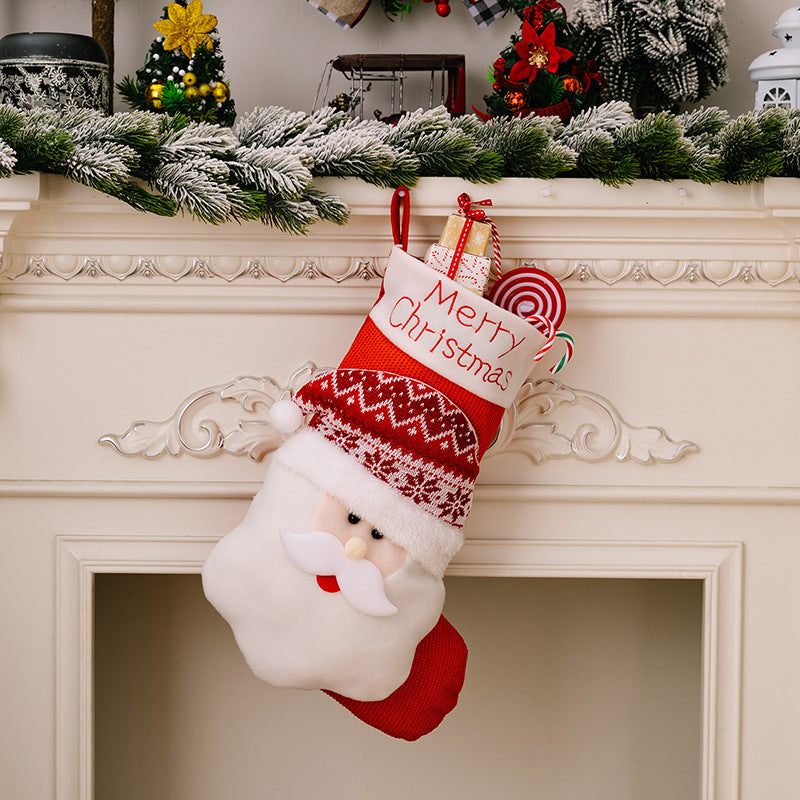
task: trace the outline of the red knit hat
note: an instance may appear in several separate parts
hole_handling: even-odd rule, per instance
[[[303,475],[371,523],[434,575],[441,575],[463,542],[461,528],[469,511],[480,459],[498,429],[503,414],[527,377],[545,337],[531,325],[426,266],[397,247],[389,258],[381,294],[338,369],[318,374],[298,391],[294,400],[305,414],[312,414],[308,427],[296,433],[275,453],[275,461]]]
[[[443,394],[418,380],[388,372],[341,369],[319,374],[299,390],[295,400],[306,413],[314,412],[310,426],[355,459],[370,472],[432,515],[453,526],[461,527],[470,507],[473,487],[479,469],[477,436],[469,420],[459,408]]]

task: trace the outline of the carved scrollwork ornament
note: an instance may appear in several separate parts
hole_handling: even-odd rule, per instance
[[[521,453],[536,465],[551,459],[571,458],[590,463],[613,459],[641,464],[672,463],[700,449],[691,441],[675,441],[659,426],[634,426],[627,423],[608,399],[584,390],[574,389],[550,379],[526,382],[505,414],[494,442],[487,452],[487,457],[507,452]],[[280,385],[274,378],[243,376],[229,382],[199,390],[185,398],[169,418],[159,421],[138,420],[132,423],[124,433],[102,435],[98,442],[110,445],[123,455],[154,458],[167,454],[207,458],[227,453],[259,461],[279,447],[286,437],[269,422],[269,410],[276,401],[292,397],[301,386],[320,370],[311,362],[307,362],[292,373],[285,385]]]
[[[597,462],[612,458],[621,462],[630,460],[643,465],[674,462],[690,453],[699,451],[699,447],[691,441],[673,441],[661,426],[633,426],[625,421],[609,400],[588,391],[570,388],[550,378],[524,383],[511,407],[506,411],[494,443],[486,452],[487,457],[506,452],[521,452],[537,465],[551,458],[573,457],[583,462]]]

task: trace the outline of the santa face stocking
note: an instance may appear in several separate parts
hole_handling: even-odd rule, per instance
[[[251,670],[274,686],[324,690],[363,721],[393,736],[412,740],[433,730],[456,703],[463,682],[467,651],[462,638],[441,615],[444,599],[442,575],[463,542],[461,528],[468,513],[481,458],[547,338],[536,327],[395,247],[391,253],[380,296],[338,369],[319,373],[297,392],[293,433],[275,453],[264,482],[243,522],[215,546],[202,572],[206,597],[228,621]]]
[[[437,624],[445,600],[442,580],[429,574],[388,539],[374,540],[366,523],[356,518],[343,504],[282,464],[273,463],[243,522],[216,546],[203,570],[204,589],[209,600],[231,625],[238,645],[254,675],[274,686],[307,689],[323,688],[360,701],[380,700],[392,693],[408,676],[418,642]]]

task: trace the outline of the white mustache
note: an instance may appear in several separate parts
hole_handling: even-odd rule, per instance
[[[335,576],[343,596],[354,609],[371,616],[387,616],[395,614],[398,610],[386,597],[383,577],[375,564],[365,558],[353,559],[345,555],[344,548],[339,539],[330,533],[319,531],[299,534],[280,527],[279,533],[284,549],[292,563],[304,572],[317,576]]]

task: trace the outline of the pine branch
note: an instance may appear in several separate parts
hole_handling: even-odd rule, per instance
[[[724,171],[724,165],[722,157],[708,144],[693,145],[691,156],[685,176],[691,180],[706,184],[716,183],[723,179]]]
[[[71,137],[61,124],[57,116],[50,111],[36,110],[28,114],[23,126],[17,131],[13,145],[17,155],[17,164],[15,170],[20,173],[37,171],[61,173],[64,164],[75,146]]]
[[[733,120],[721,130],[717,138],[718,151],[724,165],[723,176],[726,181],[737,184],[760,181],[769,176],[782,174],[784,167],[784,147],[783,136],[788,123],[788,115],[781,109],[772,109],[765,112],[745,114]]]
[[[571,147],[571,140],[597,130],[612,132],[633,123],[634,119],[630,106],[627,102],[619,101],[612,101],[585,110],[571,119],[564,128],[558,140]]]
[[[719,0],[576,0],[572,17],[577,36],[574,50],[578,61],[596,60],[608,86],[607,96],[629,102],[638,111],[675,109],[683,102],[696,102],[724,84],[727,79],[728,38],[722,17],[724,3]]]
[[[233,152],[233,159],[227,163],[232,177],[239,185],[252,187],[268,194],[280,194],[296,199],[308,188],[312,179],[311,172],[306,163],[312,161],[301,148],[282,148],[257,146],[251,147],[240,146]]]
[[[284,232],[296,235],[305,234],[310,226],[319,219],[316,205],[311,199],[299,200],[291,200],[276,195],[266,198],[260,209],[260,219],[263,223],[277,228]]]
[[[326,195],[312,186],[306,193],[305,199],[313,204],[319,219],[327,221],[339,225],[345,224],[348,220],[350,211],[347,205],[338,196]]]
[[[280,107],[272,106],[270,107],[257,107],[248,115],[238,120],[234,128],[234,133],[242,145],[253,147],[277,147],[295,139],[309,126],[309,116],[303,112],[290,110]]]
[[[616,144],[622,155],[631,155],[638,161],[641,177],[662,180],[669,180],[686,175],[692,155],[692,145],[684,135],[678,118],[665,111],[654,114],[650,114],[628,126],[620,129],[615,134]]]
[[[473,183],[494,183],[502,179],[505,165],[505,162],[501,154],[488,150],[478,150],[473,156],[472,163],[467,166],[461,175],[457,176],[463,178]]]
[[[224,164],[211,158],[203,157],[191,163],[179,162],[166,162],[158,167],[150,180],[151,187],[174,202],[178,208],[205,222],[219,224],[232,220],[259,219],[262,215],[262,206],[265,200],[264,193],[244,190],[228,183],[229,174]]]
[[[336,128],[324,136],[315,136],[308,145],[308,149],[314,161],[312,171],[315,176],[358,177],[377,185],[389,187],[405,184],[412,184],[416,180],[409,170],[411,162],[407,159],[398,160],[395,150],[390,146],[376,137],[362,134],[352,129]]]
[[[461,176],[474,167],[477,153],[474,142],[457,129],[450,128],[443,130],[435,130],[422,133],[404,142],[405,149],[418,158],[420,174],[426,176]]]
[[[0,140],[0,178],[4,178],[9,177],[13,174],[17,161],[16,153],[13,149],[7,142]]]
[[[687,137],[692,138],[714,136],[729,122],[730,116],[728,112],[717,107],[713,106],[699,108],[680,114],[679,121]]]
[[[126,145],[115,143],[103,142],[99,144],[78,144],[66,160],[64,166],[63,174],[76,181],[106,191],[111,187],[119,186],[130,178],[130,169],[138,164],[138,157],[135,151]]]
[[[349,125],[351,130],[356,130],[351,124],[352,122],[346,113],[327,106],[318,110],[307,118],[305,127],[296,135],[285,140],[284,144],[300,144],[311,147],[317,142],[325,138],[336,130]]]
[[[550,140],[540,156],[539,165],[539,177],[545,179],[551,179],[556,177],[560,174],[565,174],[570,172],[577,167],[578,159],[578,153],[574,150],[561,143]]]
[[[784,163],[783,168],[783,174],[792,177],[800,177],[800,114],[796,110],[789,112],[782,150],[782,154]]]
[[[120,82],[116,84],[116,88],[123,100],[130,106],[135,109],[148,112],[149,108],[137,84],[130,76],[125,76]]]
[[[548,132],[552,127],[547,118],[531,117],[519,119],[510,119],[496,118],[486,122],[481,131],[479,145],[486,149],[500,154],[504,161],[503,174],[508,177],[550,177],[547,166],[541,161],[550,140]]]
[[[9,105],[0,105],[0,138],[13,147],[16,140],[26,123],[26,117],[24,113]]]
[[[232,153],[239,143],[232,130],[228,128],[207,123],[190,121],[184,117],[176,116],[171,118],[161,117],[166,121],[158,138],[158,158],[165,161],[190,161],[195,158],[226,157]]]
[[[122,200],[136,209],[167,216],[174,215],[177,210],[175,204],[166,198],[149,193],[131,179],[141,163],[140,151],[147,151],[155,147],[159,125],[153,115],[145,112],[132,112],[108,116],[91,110],[76,110],[59,114],[59,123],[67,129],[75,145],[59,171],[69,178]]]
[[[631,154],[624,154],[619,151],[612,133],[600,128],[569,137],[570,145],[579,154],[575,174],[580,177],[595,178],[610,186],[618,186],[631,183],[640,176],[640,167],[637,159]]]

